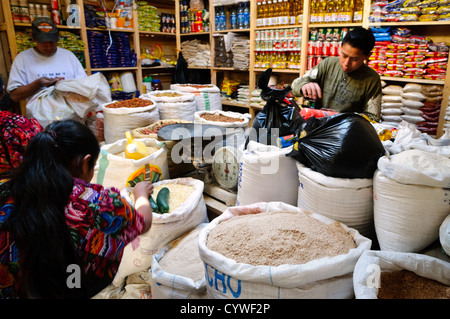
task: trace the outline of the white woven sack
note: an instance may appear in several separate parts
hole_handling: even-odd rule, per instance
[[[187,240],[187,236],[192,232],[199,231],[205,227],[208,223],[202,223],[190,231],[161,248],[157,253],[153,254],[152,263],[150,270],[150,277],[149,281],[152,289],[152,298],[157,299],[204,299],[207,297],[206,290],[206,281],[204,276],[199,280],[190,277],[174,274],[169,272],[162,267],[160,263],[161,259],[182,240]],[[175,266],[179,268],[187,267],[187,260],[177,260]],[[190,238],[191,243],[190,244],[198,246],[198,233],[197,236]],[[200,255],[191,256],[200,262],[201,263]],[[202,264],[201,269],[204,273],[204,268]],[[194,263],[196,266],[197,262]],[[195,259],[190,259],[191,261]]]
[[[194,190],[187,200],[179,207],[169,214],[164,214],[152,213],[152,224],[150,230],[145,233],[140,235],[132,242],[127,245],[124,250],[123,256],[116,275],[113,281],[114,285],[119,286],[128,275],[149,269],[152,263],[152,255],[164,246],[202,223],[208,222],[206,205],[203,196],[204,183],[198,179],[190,178],[179,178],[177,179],[160,181],[154,184],[155,186],[175,183],[192,186]],[[130,196],[133,188],[124,188],[121,192],[122,196],[132,203]]]
[[[206,244],[209,233],[221,222],[238,215],[254,214],[277,211],[293,211],[303,215],[305,212],[297,207],[280,202],[261,202],[250,205],[230,207],[221,215],[213,220],[199,234],[199,246],[200,256],[205,264],[206,287],[208,298],[221,299],[266,299],[305,298],[337,299],[354,298],[352,278],[354,266],[363,252],[371,248],[371,240],[361,235],[355,230],[342,225],[354,238],[357,247],[344,254],[329,258],[327,257],[296,265],[285,264],[275,267],[262,265],[256,266],[237,262],[207,248]],[[311,216],[327,224],[336,222],[326,217],[318,214],[312,214]]]
[[[196,111],[200,111],[205,110],[209,111],[212,110],[222,110],[222,105],[220,89],[216,86],[212,84],[203,85],[199,83],[199,85],[203,87],[195,87],[197,84],[171,84],[170,89],[172,90],[192,93],[195,95],[196,107]]]
[[[246,114],[241,113],[228,111],[217,110],[215,111],[196,111],[194,117],[194,123],[200,124],[204,124],[213,125],[224,127],[241,127],[248,128],[251,117],[250,113],[244,113]],[[201,117],[203,114],[221,115],[241,120],[243,121],[237,122],[229,122],[209,121]]]
[[[374,217],[375,229],[377,237],[381,250],[385,250],[401,252],[419,252],[439,238],[439,228],[449,211],[450,192],[444,188],[400,183],[382,174],[380,170],[377,170],[374,175],[373,185],[374,195]]]
[[[168,103],[186,102],[190,102],[194,101],[195,97],[193,93],[177,91],[173,90],[156,90],[158,91],[153,91],[142,95],[139,97],[143,98],[147,98],[159,103],[159,102]],[[172,93],[176,93],[179,95],[177,96],[168,96],[162,94],[170,94]]]
[[[372,239],[374,238],[373,210],[373,179],[358,179],[336,178],[327,176],[312,170],[297,162],[299,184],[298,191],[298,202],[297,206],[311,212],[320,214],[340,222],[359,231],[362,235]]]
[[[439,229],[439,239],[443,249],[445,253],[449,256],[450,256],[450,213],[445,219]]]
[[[175,119],[193,122],[196,109],[196,101],[187,101],[185,102],[161,102],[158,104],[159,116],[161,120],[170,120]]]
[[[109,108],[105,106],[118,101],[114,101],[112,102],[103,104],[101,108],[104,116],[104,132],[105,142],[108,144],[113,143],[125,137],[125,131],[131,131],[139,127],[143,127],[151,124],[161,119],[160,118],[157,105],[155,102],[151,105],[144,107],[129,108],[125,107],[119,108]]]
[[[354,290],[356,299],[377,299],[378,289],[380,286],[380,276],[382,271],[395,271],[406,270],[411,271],[420,276],[434,280],[446,285],[450,285],[450,268],[447,262],[434,257],[421,254],[368,250],[363,252],[356,264],[353,275]]]
[[[292,151],[292,147],[283,148],[279,148],[275,146],[262,144],[255,141],[250,141],[245,152],[241,158],[237,191],[236,205],[246,205],[263,201],[281,201],[288,204],[296,206],[298,194],[298,180],[297,175],[296,160],[285,155]]]
[[[146,146],[159,148],[160,149],[150,155],[138,160],[124,158],[123,156],[117,154],[124,152],[127,144],[127,139],[122,139],[115,142],[115,143],[103,145],[101,148],[100,154],[95,167],[96,175],[95,182],[106,187],[116,187],[120,189],[129,186],[127,183],[142,171],[146,173],[153,171],[160,174],[160,179],[165,179],[169,178],[169,172],[167,158],[167,149],[164,144],[155,139],[146,138],[135,140],[143,142]],[[149,177],[144,180],[150,180]]]
[[[399,153],[389,156],[391,157],[384,156],[379,158],[377,165],[378,168],[383,175],[403,184],[409,184],[429,186],[433,187],[450,188],[450,158],[438,154],[416,149],[410,149]]]

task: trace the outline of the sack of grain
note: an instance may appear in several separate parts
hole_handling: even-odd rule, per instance
[[[150,273],[150,282],[153,299],[202,299],[206,298],[206,283],[204,273],[204,266],[199,254],[198,241],[198,237],[200,232],[208,223],[202,223],[190,231],[166,245],[153,255]]]
[[[438,239],[438,230],[449,211],[450,193],[444,187],[448,187],[450,181],[449,166],[450,159],[438,155],[417,150],[410,150],[394,155],[389,159],[383,157],[379,162],[379,169],[375,172],[373,184],[374,194],[374,220],[377,237],[381,250],[387,250],[401,252],[419,252],[433,242]],[[434,155],[439,156],[437,161],[433,161]]]
[[[125,137],[125,131],[132,131],[133,129],[151,124],[159,120],[158,106],[155,102],[148,99],[135,98],[133,99],[122,101],[113,101],[109,103],[102,104],[101,110],[103,111],[104,121],[104,127],[105,143],[110,144]],[[144,106],[138,106],[140,105],[146,105]]]
[[[171,84],[170,89],[175,91],[188,92],[195,94],[196,107],[196,111],[200,111],[207,110],[207,111],[214,110],[222,110],[222,105],[220,89],[216,86],[212,84]]]
[[[297,206],[308,211],[323,215],[327,217],[340,222],[359,231],[364,236],[374,240],[375,233],[373,219],[373,179],[350,179],[329,177],[297,163],[298,177],[299,181]]]
[[[249,113],[244,114],[235,112],[227,111],[218,110],[214,111],[199,111],[195,112],[194,119],[194,123],[203,125],[212,125],[222,127],[235,129],[235,133],[228,135],[225,140],[221,142],[228,146],[232,146],[244,148],[244,144],[249,132],[249,125],[251,117]]]
[[[275,146],[261,144],[255,141],[250,141],[246,150],[241,158],[237,194],[236,205],[246,205],[263,201],[281,201],[291,205],[297,205],[298,187],[296,160],[285,155],[292,151],[292,147],[283,148],[279,148]]]
[[[353,276],[354,290],[356,299],[378,299],[379,288],[383,286],[382,273],[406,270],[414,273],[422,277],[427,278],[448,286],[450,285],[450,268],[447,262],[437,258],[421,254],[367,250],[361,256],[355,266]],[[416,293],[422,295],[416,299],[427,298],[427,289],[421,288],[416,289]],[[401,297],[397,293],[392,299],[397,299]],[[403,282],[403,289],[408,286]]]
[[[439,229],[439,240],[442,246],[442,248],[447,255],[450,256],[450,213],[445,219]]]
[[[199,111],[195,112],[194,119],[194,123],[201,124],[206,124],[219,126],[224,127],[239,127],[248,128],[251,117],[249,113],[242,114],[242,113],[227,111],[218,110],[214,111]]]
[[[371,241],[361,235],[355,230],[319,214],[309,213],[294,206],[279,202],[261,202],[250,205],[230,207],[221,215],[213,220],[200,232],[199,241],[200,256],[205,265],[206,286],[208,298],[228,299],[301,298],[350,298],[354,297],[352,278],[352,273],[356,262],[364,250],[370,249]],[[217,251],[221,244],[237,257],[230,258]],[[238,258],[251,258],[251,262],[238,261]],[[342,240],[338,244],[336,235]],[[336,253],[335,249],[340,249],[341,253]],[[297,262],[298,258],[303,259],[303,262]],[[268,265],[276,261],[276,265]],[[297,222],[292,223],[291,217]],[[280,218],[274,222],[273,218]],[[210,250],[212,244],[215,248]],[[311,238],[317,236],[316,240]]]
[[[193,93],[179,91],[167,90],[161,91],[154,91],[143,95],[142,98],[147,98],[156,102],[158,107],[159,116],[161,120],[171,120],[175,119],[193,122],[194,118],[194,114],[196,110],[196,106],[195,97]]]
[[[147,180],[160,180],[169,178],[169,173],[167,161],[167,149],[163,143],[151,138],[135,139],[145,144],[149,150],[151,154],[139,160],[129,159],[125,158],[124,152],[127,144],[127,139],[123,138],[113,143],[104,145],[101,148],[100,154],[95,167],[95,177],[93,181],[106,187],[115,187],[122,189],[129,186],[133,187],[138,181]]]
[[[118,271],[113,281],[114,285],[119,286],[127,276],[147,269],[151,266],[152,260],[152,255],[168,243],[184,234],[202,223],[208,222],[206,206],[203,196],[204,185],[202,181],[191,178],[179,178],[170,180],[163,180],[154,184],[154,192],[152,196],[156,200],[157,192],[163,187],[168,187],[170,191],[169,202],[170,209],[169,213],[161,214],[154,212],[152,216],[152,225],[149,231],[140,235],[132,242],[125,247],[122,260],[119,266]],[[121,191],[121,195],[134,205],[134,201],[132,192],[132,188],[125,188]]]

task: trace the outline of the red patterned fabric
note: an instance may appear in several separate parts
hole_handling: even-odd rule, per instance
[[[0,172],[4,172],[9,170],[14,167],[17,167],[22,160],[22,157],[26,147],[32,138],[43,129],[40,123],[35,119],[16,114],[6,111],[2,111],[0,114],[0,161]]]
[[[87,183],[80,179],[74,178],[74,185],[70,200],[65,210],[66,223],[71,234],[76,253],[81,257],[82,263],[80,267],[85,274],[94,276],[99,279],[109,278],[111,282],[115,275],[122,257],[125,246],[140,234],[144,228],[144,217],[135,210],[125,199],[120,196],[120,191],[115,188],[105,188],[101,185]],[[14,241],[6,231],[0,231],[0,298],[12,298],[17,297],[17,289],[20,278],[20,254]],[[5,200],[5,194],[0,194],[0,202],[6,203],[0,209],[0,227],[14,209],[14,204],[11,199]]]

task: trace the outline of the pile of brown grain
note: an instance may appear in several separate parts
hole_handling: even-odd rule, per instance
[[[417,275],[413,272],[406,270],[402,270],[400,271],[386,271],[381,273],[380,288],[379,287],[377,298],[380,299],[450,299],[450,287],[431,279]]]
[[[237,216],[221,222],[211,230],[206,243],[208,248],[240,263],[245,263],[253,265],[259,265],[276,266],[284,264],[303,264],[324,257],[332,257],[350,252],[349,250],[356,247],[354,240],[338,222],[328,225],[306,214],[289,211],[281,211],[279,212],[270,212]]]

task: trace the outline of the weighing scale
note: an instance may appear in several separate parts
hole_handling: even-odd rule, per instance
[[[179,141],[172,150],[176,152],[182,150],[182,161],[191,161],[196,169],[192,177],[202,179],[205,185],[204,189],[204,193],[224,203],[219,207],[215,205],[220,213],[229,206],[233,206],[236,201],[236,192],[239,176],[239,163],[242,153],[237,147],[231,146],[223,146],[223,141],[228,137],[234,134],[242,132],[240,128],[232,128],[206,124],[182,123],[166,125],[160,129],[157,134],[159,139],[166,140]],[[208,197],[205,195],[205,200],[208,206]]]

